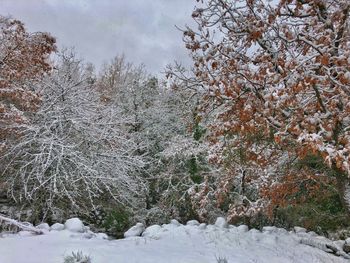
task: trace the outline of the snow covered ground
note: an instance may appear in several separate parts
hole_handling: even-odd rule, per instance
[[[72,219],[64,225],[56,224],[50,228],[45,223],[39,226],[45,233],[41,235],[34,235],[29,232],[23,231],[17,234],[3,234],[0,238],[0,263],[63,263],[64,256],[71,255],[72,251],[81,251],[92,258],[92,263],[216,263],[218,258],[226,258],[228,263],[247,262],[245,263],[301,262],[310,263],[315,262],[334,263],[349,262],[347,259],[324,252],[330,246],[342,246],[341,242],[334,242],[311,233],[306,233],[302,228],[297,228],[295,232],[287,232],[286,230],[273,227],[266,227],[262,232],[254,229],[248,231],[246,226],[235,226],[227,225],[223,219],[219,219],[215,225],[199,224],[195,221],[189,221],[187,225],[181,225],[175,219],[169,224],[160,226],[156,225],[144,229],[140,223],[127,233],[128,238],[117,240],[108,240],[106,234],[95,234],[82,225],[78,219]],[[132,236],[143,232],[141,237]],[[320,247],[315,248],[305,243]]]

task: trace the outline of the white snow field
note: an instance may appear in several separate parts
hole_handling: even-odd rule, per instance
[[[0,238],[0,263],[63,263],[64,257],[78,251],[90,256],[93,263],[216,263],[218,258],[226,258],[228,263],[274,263],[303,262],[307,263],[318,262],[330,263],[350,262],[345,257],[349,256],[341,250],[342,256],[337,256],[323,251],[333,246],[333,251],[342,246],[342,240],[334,242],[316,235],[301,228],[297,228],[292,232],[273,227],[265,227],[262,232],[254,229],[248,231],[247,226],[237,226],[227,225],[222,218],[214,225],[199,224],[196,220],[189,221],[187,225],[179,224],[176,220],[172,220],[170,224],[150,226],[144,230],[141,224],[136,225],[133,229],[126,234],[127,238],[118,240],[109,240],[105,234],[92,233],[89,228],[82,225],[79,219],[70,219],[64,224],[56,224],[51,228],[46,225],[39,225],[44,234],[36,235],[26,231],[22,231],[16,234],[2,234]],[[142,232],[142,236],[135,236]]]

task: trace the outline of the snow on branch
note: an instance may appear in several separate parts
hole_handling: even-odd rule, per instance
[[[20,222],[16,220],[12,219],[0,214],[0,222],[5,222],[7,224],[15,226],[23,230],[29,231],[34,233],[37,234],[43,234],[42,230],[40,230],[28,224]]]

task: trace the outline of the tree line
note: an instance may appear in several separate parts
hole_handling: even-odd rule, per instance
[[[224,1],[220,0],[198,1],[192,16],[198,27],[183,29],[183,40],[193,61],[193,68],[185,69],[179,63],[168,66],[165,71],[167,79],[163,80],[149,74],[143,65],[132,65],[123,55],[113,58],[97,73],[93,65],[78,59],[73,49],[57,50],[55,39],[47,33],[28,33],[21,21],[1,16],[0,73],[0,115],[1,163],[0,188],[13,203],[13,213],[23,210],[31,221],[58,220],[72,214],[81,214],[107,228],[121,229],[133,221],[140,220],[149,223],[159,223],[170,218],[208,220],[224,214],[231,222],[242,222],[252,225],[276,224],[288,227],[297,224],[324,231],[347,225],[350,208],[349,159],[349,43],[349,3],[345,0],[334,1],[326,0],[283,0],[272,2],[255,0]]]

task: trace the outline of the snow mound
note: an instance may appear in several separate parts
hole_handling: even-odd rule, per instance
[[[247,225],[241,225],[236,228],[238,232],[245,233],[243,232],[248,232],[249,229]]]
[[[73,232],[83,233],[85,231],[85,227],[81,220],[78,218],[71,218],[66,221],[64,225],[65,229],[70,231]]]
[[[163,232],[167,231],[167,229],[160,227],[162,226],[157,225],[153,225],[148,227],[147,227],[145,231],[142,234],[143,237],[148,237],[154,239],[160,239],[161,236]]]
[[[107,234],[103,233],[97,233],[96,236],[97,239],[106,240],[110,239],[109,238]]]
[[[306,229],[301,227],[295,226],[294,229],[295,233],[305,233],[307,230]]]
[[[187,222],[186,225],[191,226],[198,226],[201,224],[196,220],[191,220]]]
[[[144,223],[138,223],[134,226],[133,226],[128,230],[124,233],[124,237],[126,238],[131,237],[140,236],[145,229],[145,228],[143,224]]]
[[[344,252],[349,253],[350,253],[350,238],[347,238],[342,245],[342,247],[344,251]]]
[[[172,219],[170,222],[170,224],[176,226],[180,226],[181,225],[176,219]]]
[[[42,223],[36,226],[37,229],[49,231],[50,230],[50,226],[46,223]]]
[[[208,224],[202,223],[197,227],[200,227],[198,228],[202,230],[206,229],[207,225]]]
[[[218,217],[215,223],[215,227],[216,226],[219,228],[227,228],[228,226],[227,222],[226,222],[225,218],[221,217]]]
[[[51,226],[51,230],[60,231],[65,229],[63,228],[65,228],[63,224],[57,223],[56,223]]]

